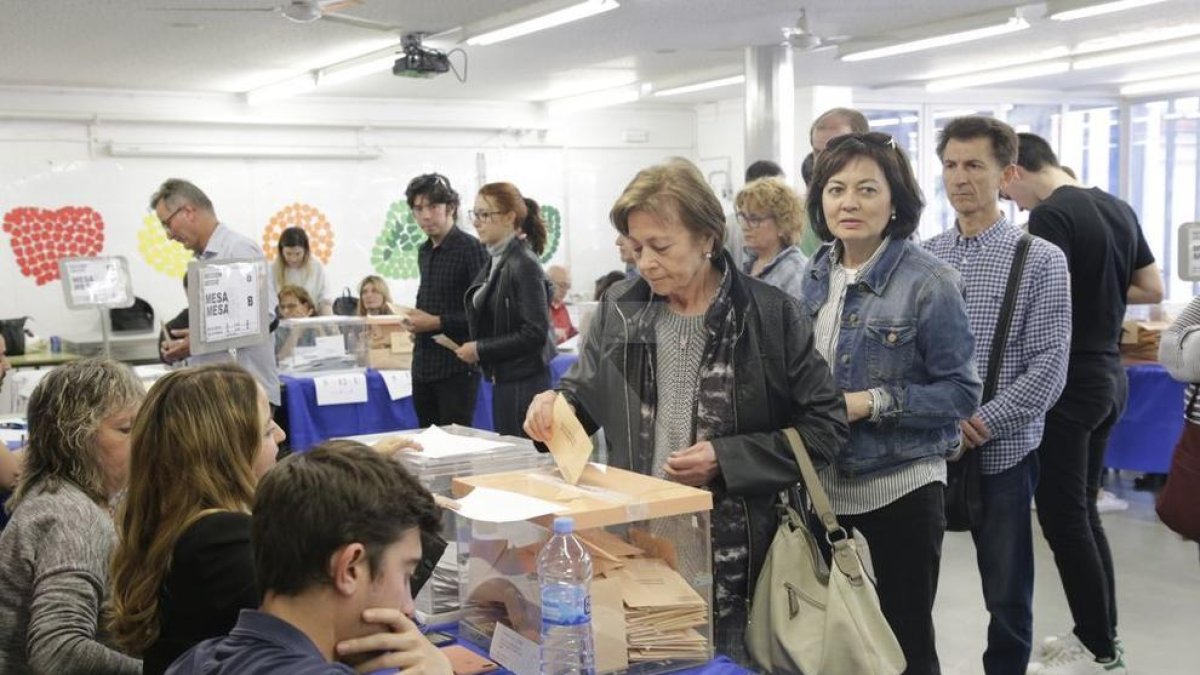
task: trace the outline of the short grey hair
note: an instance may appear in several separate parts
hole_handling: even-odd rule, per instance
[[[23,471],[14,494],[7,504],[9,512],[14,511],[32,487],[39,485],[52,493],[64,483],[73,484],[99,505],[108,504],[104,478],[95,446],[96,435],[104,419],[114,413],[130,407],[139,406],[145,395],[144,386],[128,366],[110,359],[94,358],[68,363],[53,370],[34,388],[28,404],[29,442]]]
[[[186,202],[200,209],[212,212],[214,211],[212,202],[202,190],[189,181],[177,178],[169,178],[150,197],[150,208],[154,210],[161,201],[171,208],[178,207],[181,202]]]

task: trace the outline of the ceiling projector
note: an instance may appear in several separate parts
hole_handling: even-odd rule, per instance
[[[421,35],[416,33],[405,35],[402,40],[403,53],[394,63],[392,73],[397,76],[415,78],[428,78],[449,72],[450,68],[450,63],[448,55],[440,51],[422,46]]]

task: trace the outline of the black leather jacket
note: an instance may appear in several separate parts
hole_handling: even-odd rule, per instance
[[[493,382],[525,379],[546,371],[556,352],[550,331],[548,284],[538,259],[523,241],[514,237],[498,260],[496,274],[482,291],[485,295],[481,307],[476,307],[474,297],[489,279],[490,265],[485,265],[470,286],[465,296],[465,305],[471,338],[475,341],[484,376]]]
[[[801,482],[799,470],[782,428],[796,427],[818,467],[832,461],[847,441],[848,431],[844,399],[835,387],[828,366],[815,349],[811,321],[795,299],[775,288],[733,271],[731,291],[738,325],[732,363],[735,385],[735,434],[712,440],[721,472],[714,497],[740,499],[744,503],[750,553],[751,591],[777,527],[777,493]],[[655,300],[647,282],[639,278],[619,283],[609,290],[587,329],[579,360],[556,386],[566,396],[589,434],[603,426],[609,447],[609,464],[651,475],[654,449],[637,447],[640,412],[642,369],[655,367],[655,345],[630,341],[634,316]]]

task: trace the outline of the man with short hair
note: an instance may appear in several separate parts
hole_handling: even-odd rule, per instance
[[[980,379],[996,378],[994,395],[969,419],[961,422],[965,452],[980,452],[983,519],[972,531],[985,602],[990,615],[987,647],[982,659],[986,675],[1017,675],[1025,671],[1031,652],[1034,567],[1030,505],[1038,480],[1038,458],[1035,452],[1041,438],[1046,414],[1061,393],[1065,380],[1071,326],[1068,265],[1062,252],[1045,241],[1031,238],[1024,268],[1019,278],[1009,332],[995,373],[990,372],[989,358],[1018,244],[1025,235],[1005,217],[999,206],[999,192],[1013,176],[1018,141],[1011,126],[986,117],[960,117],[947,123],[937,145],[946,193],[956,213],[955,227],[926,242],[925,248],[956,268],[962,276],[969,320],[976,342],[976,358]]]
[[[398,667],[402,672],[448,675],[453,671],[447,658],[423,636],[409,617],[414,607],[408,583],[422,556],[421,536],[440,533],[442,519],[432,497],[398,461],[386,459],[360,443],[335,440],[283,460],[259,482],[254,504],[251,535],[256,581],[263,598],[260,610],[242,610],[230,635],[204,641],[181,656],[167,671],[168,675],[232,675],[236,674],[323,675],[363,673]]]
[[[556,344],[560,344],[579,333],[572,324],[568,309],[565,303],[566,296],[571,287],[570,274],[566,267],[559,265],[551,265],[546,269],[547,276],[553,288],[553,292],[549,300],[551,327],[554,331]]]
[[[863,113],[851,108],[838,107],[827,110],[818,117],[811,126],[809,135],[812,151],[801,164],[801,175],[806,187],[811,180],[816,160],[833,138],[849,134],[864,134],[870,132],[869,122]],[[796,244],[806,257],[811,258],[822,243],[819,237],[813,232],[811,227],[805,227],[800,241]]]
[[[440,333],[460,345],[471,340],[463,300],[473,279],[486,263],[488,256],[482,242],[455,226],[461,200],[448,179],[436,172],[412,178],[406,189],[406,199],[418,224],[428,237],[418,250],[420,278],[415,309],[406,317],[406,325],[415,335],[412,369],[414,407],[421,427],[455,424],[472,426],[480,378],[478,369],[458,359],[453,351],[436,343],[432,338]]]
[[[173,178],[164,182],[151,196],[150,203],[169,238],[184,245],[200,260],[250,259],[265,260],[262,248],[252,240],[234,231],[218,220],[212,203],[205,193],[189,181]],[[259,343],[234,349],[237,362],[251,373],[263,387],[270,403],[277,408],[281,401],[273,338],[267,333]],[[191,366],[227,360],[227,353],[222,351],[201,355],[191,355],[190,329],[171,330],[171,336],[179,339],[163,341],[160,352],[163,362],[172,363],[186,359]],[[277,300],[273,276],[266,272],[268,320],[273,324],[277,314]]]
[[[1066,389],[1047,417],[1045,434],[1037,452],[1044,471],[1036,493],[1037,515],[1054,556],[1075,625],[1071,633],[1043,642],[1040,655],[1043,674],[1125,673],[1124,651],[1116,637],[1115,577],[1112,556],[1096,506],[1109,434],[1124,408],[1129,388],[1118,348],[1126,304],[1157,303],[1163,298],[1163,282],[1132,207],[1097,188],[1085,189],[1062,168],[1048,142],[1032,133],[1019,135],[1019,152],[1014,180],[1005,187],[1006,194],[1029,212],[1029,232],[1061,248],[1069,262],[1075,311]]]

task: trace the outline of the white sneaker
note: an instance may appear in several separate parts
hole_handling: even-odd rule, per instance
[[[1097,509],[1099,513],[1113,512],[1127,510],[1130,504],[1125,500],[1118,498],[1115,494],[1103,489],[1099,491],[1097,502]]]
[[[1032,657],[1037,661],[1042,662],[1052,659],[1064,650],[1074,648],[1082,648],[1083,646],[1073,632],[1068,632],[1061,635],[1050,636],[1045,638],[1040,645],[1035,646]]]
[[[1049,646],[1056,653],[1039,663],[1031,663],[1026,672],[1040,675],[1126,675],[1127,671],[1123,658],[1123,651],[1117,651],[1115,658],[1107,662],[1099,662],[1095,656],[1072,635],[1068,637],[1052,638],[1042,645],[1043,650]]]

